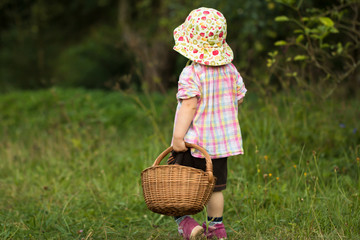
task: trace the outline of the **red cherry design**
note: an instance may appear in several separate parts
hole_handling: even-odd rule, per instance
[[[219,35],[220,39],[221,38],[223,37],[223,33],[222,31]]]
[[[205,61],[205,65],[209,65],[209,61]]]
[[[205,16],[200,19],[205,20],[206,20],[206,17]]]
[[[206,35],[204,33],[200,33],[200,36],[203,37]]]
[[[210,37],[214,35],[213,31],[212,33],[211,31],[209,34]]]
[[[201,60],[202,59],[204,58],[204,54],[202,54],[199,56]]]
[[[190,34],[190,38],[193,38],[194,35],[191,33]]]
[[[204,11],[203,14],[207,15],[211,12],[208,11]]]
[[[222,14],[220,12],[216,12],[218,16],[222,17]]]
[[[184,38],[182,36],[178,38],[178,41],[184,41]]]
[[[214,50],[212,53],[214,54],[212,55],[216,55],[215,56],[219,54],[219,51],[218,50]]]
[[[207,27],[205,25],[201,25],[201,28],[206,29]]]
[[[198,51],[199,50],[195,49],[194,48],[193,53],[197,53]]]

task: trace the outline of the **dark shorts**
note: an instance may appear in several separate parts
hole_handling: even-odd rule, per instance
[[[197,158],[192,156],[189,149],[185,152],[176,152],[172,151],[171,155],[168,160],[169,165],[173,164],[177,164],[185,166],[188,166],[205,171],[206,169],[206,162],[204,158]],[[214,192],[222,191],[222,190],[226,189],[227,177],[227,158],[218,158],[216,159],[212,159],[213,167],[213,173],[216,178],[215,189],[214,187]]]

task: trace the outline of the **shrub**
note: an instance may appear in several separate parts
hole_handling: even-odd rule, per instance
[[[83,42],[77,45],[73,45],[66,49],[59,57],[55,72],[56,85],[70,87],[101,88],[109,88],[118,83],[124,88],[129,87],[132,83],[131,70],[132,62],[130,54],[121,43],[116,40],[117,34],[110,33],[106,30],[102,31],[101,30],[94,36],[90,37]]]
[[[294,0],[277,0],[278,3],[285,6],[290,9],[287,15],[277,16],[274,20],[284,25],[288,29],[286,39],[280,39],[274,43],[279,49],[269,53],[268,65],[271,75],[276,77],[285,89],[294,84],[300,89],[310,90],[323,98],[330,96],[339,86],[339,84],[347,84],[348,90],[353,90],[356,83],[355,74],[360,65],[360,61],[357,58],[357,53],[360,43],[359,39],[360,35],[358,29],[360,22],[357,16],[359,4],[352,0],[346,0],[338,1],[329,8],[318,8],[305,6],[302,1],[297,2]]]

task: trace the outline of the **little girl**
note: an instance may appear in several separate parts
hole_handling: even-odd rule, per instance
[[[200,8],[192,11],[187,17],[185,22],[174,30],[175,50],[192,61],[193,63],[184,68],[179,78],[177,95],[178,103],[175,119],[172,143],[174,151],[168,160],[169,164],[180,164],[205,170],[205,161],[201,153],[194,149],[186,149],[185,142],[196,144],[206,149],[212,158],[214,175],[217,179],[214,191],[207,205],[208,228],[205,223],[201,226],[190,216],[184,216],[174,217],[178,225],[178,230],[184,239],[193,239],[205,233],[208,238],[226,239],[227,236],[223,222],[224,199],[222,191],[226,188],[227,176],[227,157],[235,155],[243,154],[242,140],[238,117],[238,105],[243,101],[246,91],[242,78],[232,62],[233,58],[233,52],[225,40],[227,33],[226,19],[219,11],[209,8]]]

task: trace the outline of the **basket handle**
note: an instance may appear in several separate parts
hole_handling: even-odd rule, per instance
[[[206,173],[208,174],[210,182],[211,181],[213,180],[213,168],[212,161],[210,156],[205,149],[195,144],[187,143],[186,141],[185,145],[189,148],[194,148],[198,150],[205,156],[206,166]],[[152,166],[154,167],[155,166],[159,165],[163,158],[169,154],[173,149],[173,148],[174,147],[170,146],[159,155]]]

